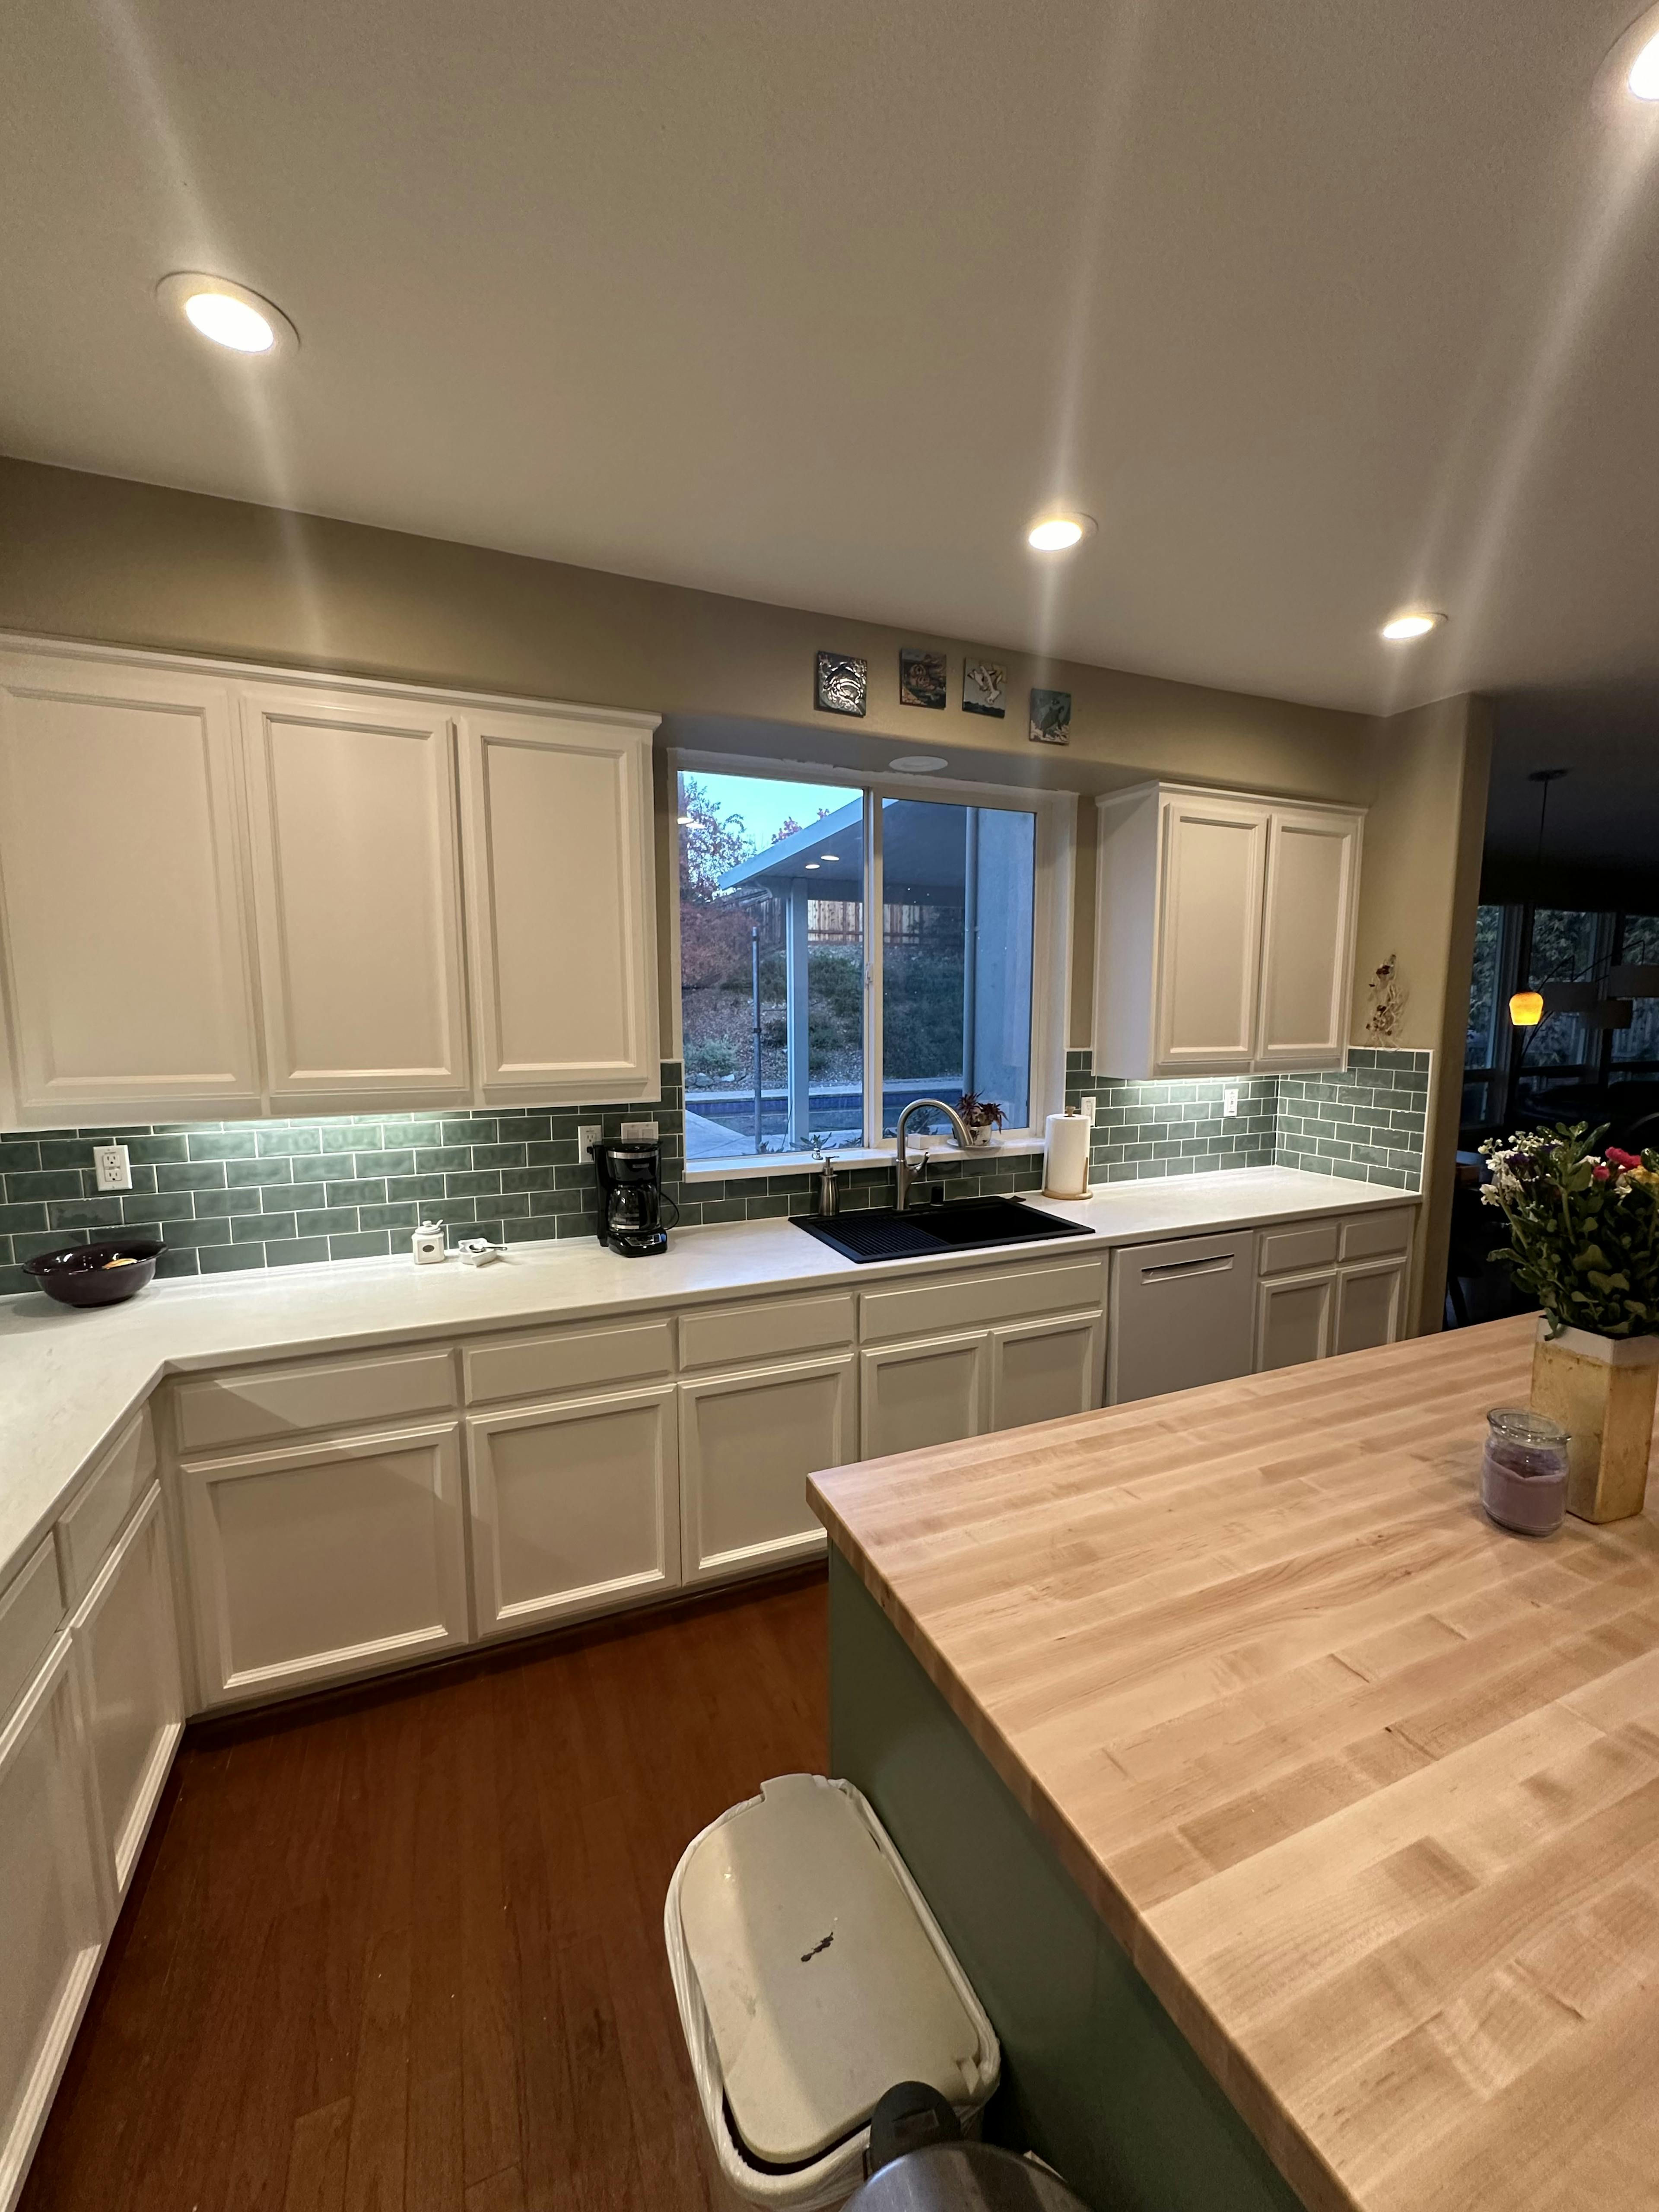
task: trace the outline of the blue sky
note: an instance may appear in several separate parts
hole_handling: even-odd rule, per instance
[[[835,811],[859,800],[859,793],[847,787],[724,775],[698,775],[695,780],[723,814],[737,813],[744,819],[757,851],[775,842],[782,822],[791,817],[802,824],[811,822],[823,806]]]

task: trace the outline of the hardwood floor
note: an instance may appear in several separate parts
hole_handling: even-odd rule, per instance
[[[771,1774],[825,1765],[825,1586],[816,1575],[456,1663],[453,1667],[187,1735],[21,2199],[22,2212],[534,2212],[543,2208],[699,2208],[710,2204],[701,2123],[664,1957],[660,1911],[673,1863],[693,1832]]]

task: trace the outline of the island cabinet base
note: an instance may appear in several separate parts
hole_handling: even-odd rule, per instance
[[[1114,1937],[1110,1935],[842,1556],[830,1550],[830,1772],[854,1782],[876,1807],[992,2019],[1003,2046],[1003,2082],[988,2113],[988,2136],[1045,2157],[1097,2212],[1293,2212],[1301,2203]]]

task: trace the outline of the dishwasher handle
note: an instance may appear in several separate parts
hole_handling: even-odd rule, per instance
[[[1231,1271],[1236,1264],[1236,1255],[1228,1254],[1169,1263],[1141,1271],[1139,1279],[1143,1284]]]

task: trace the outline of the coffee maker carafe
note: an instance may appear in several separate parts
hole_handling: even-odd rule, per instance
[[[589,1147],[599,1185],[598,1235],[600,1242],[625,1257],[649,1256],[666,1251],[667,1239],[661,1217],[665,1206],[678,1218],[672,1202],[661,1193],[659,1144],[650,1139],[596,1143]]]

